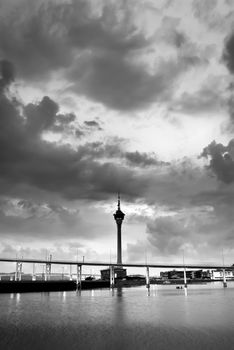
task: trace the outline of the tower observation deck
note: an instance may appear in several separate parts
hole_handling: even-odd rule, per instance
[[[125,214],[121,211],[120,206],[120,196],[118,193],[118,201],[117,210],[113,215],[117,225],[117,264],[122,264],[122,244],[121,229],[122,223],[124,219]]]

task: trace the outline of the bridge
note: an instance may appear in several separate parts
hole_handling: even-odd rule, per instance
[[[67,260],[47,259],[42,259],[18,258],[0,258],[0,262],[16,263],[15,280],[20,281],[22,272],[22,263],[35,264],[44,264],[46,268],[44,280],[48,280],[51,273],[51,265],[70,265],[70,272],[72,266],[77,266],[76,278],[77,286],[81,287],[82,271],[82,266],[107,266],[110,270],[110,287],[113,288],[115,281],[115,274],[114,269],[117,268],[129,267],[140,268],[146,268],[146,285],[148,289],[150,287],[149,272],[149,268],[163,268],[184,269],[184,287],[187,288],[186,269],[218,269],[223,271],[223,284],[225,288],[227,286],[225,270],[234,270],[234,266],[226,265],[222,264],[206,264],[202,263],[194,264],[156,263],[112,263],[100,261],[101,262],[91,261],[86,262],[82,261]],[[70,277],[72,280],[72,272]],[[33,272],[33,279],[35,277]]]
[[[120,263],[122,264],[117,263],[113,263],[100,261],[101,262],[88,261],[88,262],[73,260],[48,259],[18,258],[0,258],[0,262],[16,262],[27,263],[46,264],[51,263],[49,264],[62,265],[71,265],[76,266],[74,265],[93,266],[103,266],[126,267],[134,267],[139,268],[143,267],[156,268],[180,268],[203,269],[233,269],[234,271],[234,266],[219,264],[210,264],[206,263],[194,264],[190,264],[160,263]]]

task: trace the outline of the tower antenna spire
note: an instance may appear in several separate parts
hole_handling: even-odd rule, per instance
[[[118,210],[120,210],[120,193],[118,191]]]

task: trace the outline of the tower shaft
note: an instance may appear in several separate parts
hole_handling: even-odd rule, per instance
[[[114,215],[114,218],[116,222],[117,226],[117,264],[122,264],[122,233],[121,231],[122,223],[124,219],[125,214],[121,211],[120,206],[120,197],[118,194],[118,199],[117,210]]]
[[[117,226],[117,264],[122,264],[122,235],[121,231],[122,221],[121,222],[117,222],[116,220]]]

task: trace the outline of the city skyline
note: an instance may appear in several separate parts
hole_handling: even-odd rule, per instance
[[[181,263],[184,256],[187,263],[206,262],[221,263],[224,255],[225,263],[233,265],[234,241],[234,131],[233,124],[234,22],[233,18],[234,4],[230,1],[186,1],[104,1],[62,0],[56,1],[0,0],[0,244],[0,257],[17,256],[44,258],[47,253],[58,259],[76,259],[77,255],[91,261],[116,261],[116,224],[113,219],[116,206],[117,192],[121,193],[121,208],[126,215],[122,228],[122,262],[170,262]]]

